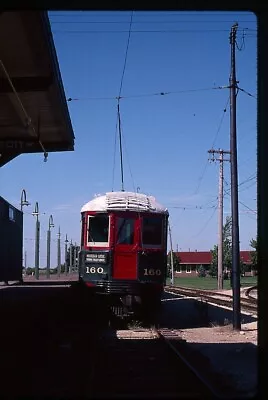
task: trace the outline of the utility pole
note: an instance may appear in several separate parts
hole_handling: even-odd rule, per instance
[[[27,264],[27,251],[25,251],[24,256],[24,262],[25,274],[26,276]]]
[[[60,239],[61,235],[60,230],[60,225],[59,228],[58,235],[57,252],[57,258],[58,272],[58,276],[60,276],[61,272],[61,246]]]
[[[67,245],[69,241],[68,240],[67,235],[66,233],[65,246],[65,275],[69,274],[68,273],[67,268]]]
[[[47,235],[47,267],[46,276],[48,280],[50,277],[50,256],[51,238],[51,228],[54,227],[53,219],[52,215],[50,215],[49,220]]]
[[[72,272],[72,267],[73,263],[72,252],[73,248],[72,250],[72,240],[71,240],[69,249],[70,257],[69,270],[69,274],[73,273]]]
[[[36,217],[36,224],[35,243],[35,276],[36,280],[39,280],[39,258],[40,240],[40,222],[38,216],[39,218],[39,206],[37,201],[35,204],[35,209],[32,215]]]
[[[75,242],[74,257],[74,270],[76,273],[77,267],[78,261],[77,263],[78,254],[77,243]]]
[[[75,273],[76,265],[76,242],[74,243],[73,254],[73,260],[74,258],[73,267]]]
[[[216,160],[220,162],[219,175],[219,184],[218,207],[218,289],[221,290],[223,289],[223,175],[223,161],[231,161],[228,159],[224,159],[223,156],[225,154],[230,154],[230,151],[226,151],[221,149],[217,150],[212,149],[207,152],[212,155],[212,161]],[[219,158],[214,158],[214,153],[219,154]]]
[[[170,242],[171,251],[170,255],[171,254],[170,258],[171,266],[171,285],[174,285],[174,270],[173,253],[172,240],[170,224],[168,223],[169,230]]]
[[[21,196],[20,207],[22,214],[23,222],[23,226],[22,230],[24,227],[24,221],[23,210],[23,206],[29,206],[30,204],[27,200],[26,196],[26,192],[25,189],[22,189]],[[24,263],[24,267],[25,275],[26,277],[26,250],[25,252]],[[22,235],[22,253],[23,255],[24,243],[24,232]]]
[[[238,25],[237,23],[232,26],[230,35],[231,55],[231,72],[229,81],[230,93],[230,135],[231,167],[231,188],[232,222],[232,278],[233,300],[233,328],[241,331],[241,316],[240,293],[240,260],[239,237],[238,201],[238,183],[237,160],[237,149],[236,126],[236,96],[237,88],[236,73],[235,54],[236,36]]]

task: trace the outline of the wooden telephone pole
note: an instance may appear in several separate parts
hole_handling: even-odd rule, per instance
[[[231,163],[231,193],[232,215],[232,277],[233,299],[233,325],[234,329],[241,330],[241,316],[240,293],[240,257],[239,234],[238,203],[238,182],[237,159],[237,146],[236,123],[236,97],[238,88],[236,78],[235,48],[236,42],[236,35],[238,27],[237,22],[232,26],[230,35],[231,55],[231,72],[229,81],[230,83],[230,137]]]
[[[224,154],[230,154],[230,151],[222,150],[223,149],[216,150],[212,149],[207,152],[212,155],[212,161],[220,161],[219,176],[219,185],[218,208],[218,216],[219,214],[218,221],[218,289],[221,290],[223,289],[223,175],[223,162],[231,160],[223,158]],[[214,154],[219,154],[219,158],[215,159]]]

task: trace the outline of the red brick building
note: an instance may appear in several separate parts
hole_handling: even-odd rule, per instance
[[[193,277],[197,276],[198,267],[203,266],[207,271],[212,261],[212,255],[210,251],[189,251],[187,252],[175,252],[175,253],[179,259],[180,263],[178,272],[175,272],[175,276],[180,277]],[[240,257],[242,262],[248,267],[249,271],[245,273],[246,276],[250,276],[254,275],[254,271],[251,270],[251,264],[250,251],[240,251]]]

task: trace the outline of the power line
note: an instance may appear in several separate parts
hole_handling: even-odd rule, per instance
[[[228,98],[224,108],[222,116],[220,121],[219,126],[216,133],[211,147],[213,148],[215,144],[219,134],[220,130],[222,126],[223,121],[226,114],[228,105],[230,101],[230,96],[228,96]]]
[[[255,214],[257,214],[257,211],[252,209],[245,204],[241,201],[238,201],[238,203],[239,203],[245,207],[249,210],[253,212]],[[229,193],[225,190],[224,190],[227,195],[230,196],[231,196],[230,193]]]
[[[218,136],[220,130],[223,122],[224,117],[226,113],[228,104],[229,104],[230,98],[230,96],[228,96],[227,102],[226,102],[221,119],[217,130],[212,144],[211,148],[213,148]],[[205,174],[209,161],[209,159],[207,159],[203,170],[199,178],[198,179],[198,184],[196,189],[194,193],[195,194],[197,194],[199,190],[200,186]]]
[[[203,228],[195,235],[191,237],[194,238],[200,235],[205,229],[211,220],[215,213],[217,209],[217,204],[214,208],[214,209],[211,215],[204,225]]]
[[[200,30],[202,29],[195,30],[179,29],[177,30],[132,30],[131,32],[132,34],[137,33],[210,33],[214,32],[215,33],[219,33],[228,32],[228,29],[206,29]],[[92,33],[90,34],[103,33],[127,33],[130,31],[126,30],[53,30],[52,33],[55,34],[62,33],[81,34],[85,34]]]
[[[254,98],[256,99],[258,98],[254,95],[253,95],[245,90],[239,87],[237,87],[237,89],[245,93],[249,96]]]
[[[133,21],[132,24],[163,24],[184,23],[204,23],[202,24],[211,23],[231,23],[234,21],[228,20],[211,20],[207,21],[195,20],[173,20],[165,21],[161,20],[163,21]],[[50,21],[51,24],[129,24],[129,21]],[[241,21],[244,23],[256,23],[256,21],[244,20],[246,21]],[[243,29],[247,29],[249,28],[245,28]]]
[[[208,207],[200,206],[168,206],[168,208],[178,209],[187,210],[198,210],[211,209],[215,207],[215,205],[213,206]]]
[[[239,191],[239,193],[243,191],[247,190],[252,187],[256,185],[256,182],[253,182],[253,183],[246,187],[245,187]]]
[[[171,12],[163,11],[161,12],[157,11],[153,12],[149,11],[136,11],[136,16],[141,18],[145,17],[147,18],[148,16],[152,18],[155,17],[159,18],[159,13],[163,17],[167,16],[172,17],[177,17],[192,16],[199,17],[208,16],[213,17],[218,16],[226,16],[230,17],[235,16],[245,17],[247,18],[253,15],[253,13],[237,12],[222,12],[217,11],[213,12],[213,11],[209,12],[199,11],[194,12],[194,11],[189,12],[179,11]],[[76,12],[72,13],[68,11],[68,14],[53,13],[49,13],[49,17],[88,17],[90,16],[95,17],[106,17],[104,18],[111,17],[128,17],[129,15],[127,11],[115,12],[117,11],[90,11]]]
[[[187,89],[183,90],[171,91],[164,92],[164,91],[160,92],[144,94],[131,95],[125,96],[120,96],[120,100],[125,99],[147,97],[164,96],[172,94],[178,94],[195,92],[206,91],[215,90],[226,89],[229,87],[227,86],[214,86],[214,87],[195,89]],[[115,97],[95,97],[75,98],[70,98],[72,97],[67,98],[67,102],[76,101],[100,100],[118,100],[118,97],[114,96]]]
[[[214,200],[210,200],[204,204],[200,205],[191,205],[175,206],[177,205],[169,206],[167,205],[168,208],[175,208],[182,209],[182,211],[186,210],[190,209],[188,210],[205,209],[209,209],[214,207],[215,206],[215,202],[217,202],[218,198],[218,196],[212,196],[216,198],[212,199]],[[208,206],[211,204],[213,204],[212,206]]]
[[[253,180],[257,179],[257,174],[255,173],[252,175],[251,175],[239,184],[238,183],[238,187],[240,187],[245,184]],[[228,195],[229,193],[231,190],[232,189],[228,189],[226,192],[227,192]],[[230,184],[224,179],[228,186]],[[255,182],[254,183],[255,185]]]

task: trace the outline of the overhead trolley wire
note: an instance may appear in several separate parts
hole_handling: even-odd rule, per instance
[[[229,32],[229,30],[227,29],[218,29],[196,30],[189,30],[183,29],[185,30],[135,30],[131,32],[134,33],[207,33],[218,32],[216,33],[225,32]],[[54,30],[51,32],[58,34],[58,33],[77,34],[86,33],[84,34],[109,33],[126,33],[129,31],[125,30],[73,30]]]
[[[155,17],[153,16],[159,17],[160,12],[164,16],[183,16],[187,15],[192,16],[212,16],[210,17],[226,15],[230,17],[238,15],[242,17],[248,17],[253,16],[253,12],[244,11],[236,12],[230,11],[226,12],[218,11],[212,11],[208,12],[202,11],[167,11],[164,10],[160,11],[135,11],[139,17]],[[128,11],[124,10],[125,11],[97,11],[92,10],[88,11],[73,11],[75,12],[68,11],[65,13],[55,12],[49,12],[49,16],[62,16],[66,17],[75,16],[87,16],[94,13],[96,14],[93,16],[99,16],[103,17],[104,15],[114,17],[115,15],[120,16],[129,16]]]
[[[164,91],[160,92],[144,94],[131,95],[127,96],[121,96],[120,94],[120,100],[123,99],[137,98],[146,97],[163,96],[173,94],[178,94],[196,92],[203,91],[216,90],[229,88],[229,86],[216,86],[212,87],[206,88],[193,89],[189,89],[173,91],[168,91],[164,92]],[[99,100],[118,100],[119,95],[118,97],[97,97],[73,98],[71,97],[67,98],[68,103],[69,102],[74,101],[78,101]]]
[[[211,20],[207,21],[197,20],[173,20],[165,21],[161,20],[163,21],[133,21],[132,24],[163,24],[184,23],[204,23],[202,24],[211,23],[231,23],[234,21],[228,20]],[[51,22],[51,24],[129,24],[129,21],[56,21],[54,20],[49,22]],[[255,23],[255,21],[245,20],[241,22],[245,23]],[[249,28],[245,28],[243,29],[249,30]]]
[[[230,31],[228,29],[218,28],[215,29],[159,29],[151,30],[153,29],[140,30],[136,29],[131,31],[131,34],[138,33],[194,33],[217,33],[228,32]],[[101,29],[95,30],[91,29],[91,30],[86,29],[80,30],[75,30],[66,29],[62,30],[52,30],[52,33],[72,33],[77,34],[86,33],[84,34],[91,33],[129,33],[129,30],[99,30]],[[252,34],[252,33],[256,33],[258,29],[251,29],[246,27],[239,31],[243,36],[243,31],[248,30],[246,31]],[[248,34],[244,33],[244,37]]]

